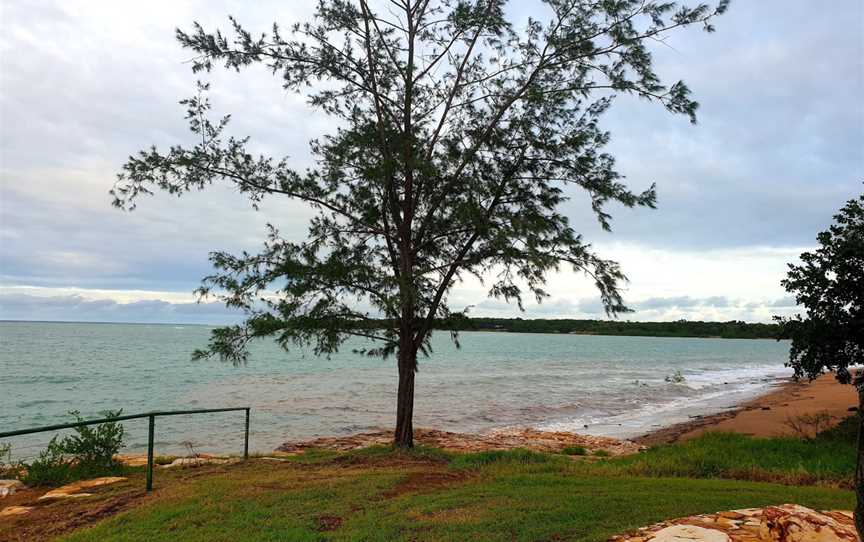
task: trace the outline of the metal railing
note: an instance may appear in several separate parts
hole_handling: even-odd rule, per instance
[[[151,492],[153,484],[155,418],[161,416],[187,415],[192,414],[237,411],[245,411],[244,451],[243,456],[244,461],[248,459],[249,439],[250,407],[235,407],[231,408],[202,409],[177,411],[158,411],[139,414],[127,415],[70,423],[24,429],[6,432],[0,432],[0,439],[17,436],[100,424],[135,419],[148,418],[148,443],[146,477],[146,490]]]

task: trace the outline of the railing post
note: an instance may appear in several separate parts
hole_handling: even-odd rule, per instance
[[[149,415],[148,442],[147,462],[146,479],[146,491],[148,492],[152,491],[153,483],[154,450],[154,441],[155,415]]]
[[[244,447],[244,461],[248,460],[249,448],[249,436],[250,414],[250,408],[247,407],[245,410],[245,424]]]

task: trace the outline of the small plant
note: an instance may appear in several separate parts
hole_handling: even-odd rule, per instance
[[[593,452],[593,456],[598,457],[609,457],[612,455],[611,454],[608,450],[599,449]]]
[[[60,439],[55,435],[50,441],[48,445],[31,464],[26,466],[27,472],[24,481],[29,485],[49,485],[66,483],[72,480],[117,473],[123,467],[113,458],[123,446],[124,427],[114,420],[94,426],[83,426],[74,428],[75,434]],[[105,418],[116,418],[121,414],[122,410],[104,412]],[[75,417],[77,421],[83,422],[79,411],[70,411],[69,414]]]
[[[670,375],[664,378],[667,383],[678,384],[684,383],[686,379],[680,370],[676,370],[672,375]]]
[[[199,457],[199,453],[195,450],[193,441],[183,441],[182,444],[187,450],[187,457],[191,457],[195,458]]]
[[[28,486],[57,485],[65,483],[73,479],[73,460],[65,455],[61,444],[56,435],[50,440],[46,449],[40,452],[38,457],[27,466],[27,473],[23,480]]]
[[[77,464],[82,467],[90,469],[109,468],[116,466],[114,457],[123,446],[124,428],[120,423],[111,421],[93,426],[83,426],[75,428],[76,434],[64,438],[60,443],[63,453],[74,456]],[[121,415],[122,410],[104,412],[106,418],[115,418]],[[75,417],[78,422],[86,421],[80,416],[80,411],[70,411],[69,414]]]
[[[562,453],[566,455],[583,456],[587,455],[587,449],[581,446],[567,446],[561,450],[561,454]]]
[[[818,412],[820,413],[798,415],[793,417],[788,417],[784,423],[797,437],[807,440],[811,440],[831,426],[835,418],[827,412]]]

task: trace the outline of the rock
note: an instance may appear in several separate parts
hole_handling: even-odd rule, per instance
[[[763,511],[760,529],[760,536],[766,540],[781,542],[859,542],[852,519],[844,522],[839,518],[845,517],[840,514],[827,515],[799,505],[785,504],[787,505],[766,507]]]
[[[119,463],[131,467],[137,467],[146,466],[147,462],[147,454],[116,454],[113,459]]]
[[[10,506],[0,510],[0,517],[13,516],[23,515],[29,513],[32,509],[32,507],[20,506]]]
[[[666,521],[642,528],[632,534],[612,536],[609,541],[620,542],[683,542],[687,541],[722,542],[858,542],[852,512],[839,510],[819,512],[797,505],[788,504],[764,508],[751,508],[685,517]]]
[[[642,451],[645,447],[630,441],[598,436],[582,435],[577,433],[553,431],[543,431],[531,428],[507,428],[493,430],[483,434],[458,433],[429,429],[416,428],[414,434],[415,441],[420,444],[452,451],[465,452],[473,452],[522,448],[543,452],[558,452],[569,446],[582,446],[591,453],[602,448],[613,456],[632,454]],[[325,437],[307,441],[284,443],[276,449],[277,453],[294,455],[311,448],[320,448],[345,451],[377,445],[390,445],[394,439],[392,431],[384,430],[341,437]]]
[[[39,498],[40,501],[45,500],[71,498],[77,498],[90,496],[93,494],[87,493],[78,493],[83,489],[87,489],[112,484],[128,479],[124,477],[103,477],[94,479],[81,481],[66,485],[48,492]]]
[[[0,497],[12,495],[18,491],[25,489],[27,488],[23,483],[18,480],[11,479],[13,480],[0,480]]]
[[[660,530],[654,533],[653,537],[647,539],[653,542],[692,542],[696,541],[705,542],[731,542],[730,537],[722,531],[690,525],[674,525]]]
[[[725,518],[733,520],[740,520],[746,518],[745,514],[735,511],[724,511],[717,514],[720,517]]]
[[[196,467],[209,464],[223,464],[232,462],[232,459],[211,457],[187,457],[185,458],[180,458],[176,459],[171,463],[162,467],[164,468],[191,467]]]

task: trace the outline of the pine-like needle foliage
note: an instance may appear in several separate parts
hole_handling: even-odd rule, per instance
[[[374,7],[365,1],[321,0],[311,21],[254,35],[232,16],[228,32],[211,31],[196,23],[189,31],[176,31],[181,45],[194,53],[193,71],[206,73],[220,65],[239,72],[252,65],[266,65],[287,90],[306,94],[309,106],[334,118],[338,127],[310,143],[315,166],[297,171],[289,159],[252,155],[247,140],[226,134],[229,118],[211,119],[204,83],[196,96],[184,101],[195,145],[146,150],[127,160],[113,191],[117,207],[132,208],[139,197],[158,189],[177,195],[218,183],[231,184],[255,205],[267,198],[297,198],[317,210],[304,243],[289,242],[272,226],[259,254],[212,253],[216,273],[206,278],[198,294],[217,296],[248,314],[244,324],[216,330],[207,349],[197,354],[244,362],[247,343],[255,337],[275,337],[282,345],[311,345],[317,353],[332,353],[348,336],[374,338],[373,354],[399,353],[399,372],[416,370],[417,353],[426,351],[434,319],[452,316],[447,296],[456,281],[471,274],[486,281],[490,296],[522,304],[523,297],[545,298],[544,283],[548,274],[566,265],[591,276],[610,315],[626,310],[619,289],[625,278],[617,263],[598,257],[560,212],[570,185],[583,188],[602,227],[609,229],[608,203],[654,207],[656,191],[630,192],[605,148],[610,136],[597,124],[616,94],[634,94],[694,121],[697,107],[684,83],[664,84],[655,73],[647,45],[682,27],[697,25],[711,32],[711,20],[727,8],[726,0],[714,6],[640,0],[548,0],[537,3],[536,15],[517,25],[506,17],[505,0],[384,0]]]

